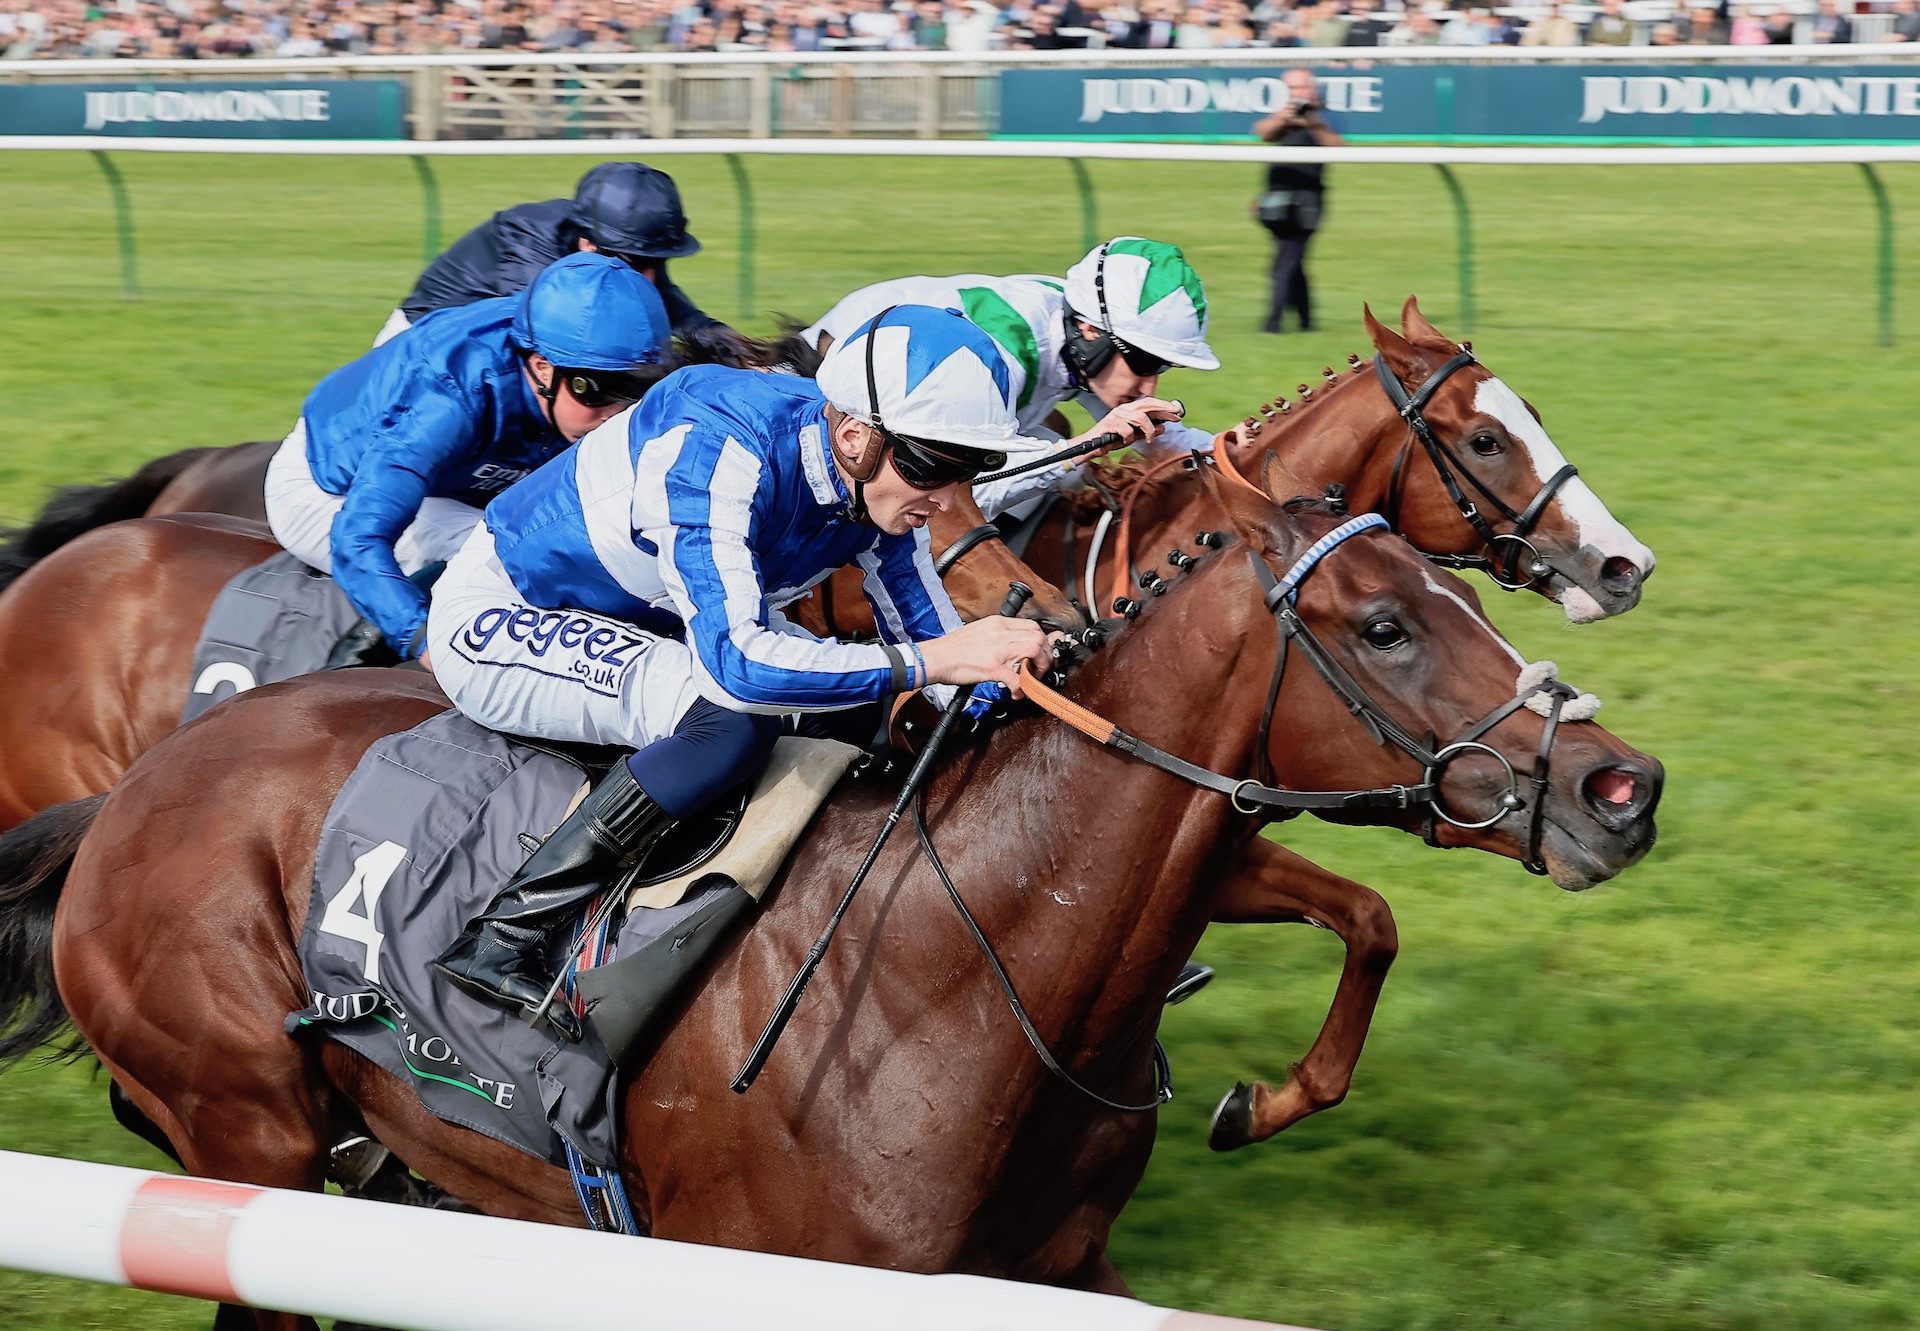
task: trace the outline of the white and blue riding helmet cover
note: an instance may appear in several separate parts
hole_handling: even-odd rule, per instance
[[[623,261],[593,251],[567,255],[542,270],[521,296],[511,329],[512,340],[521,348],[538,353],[560,368],[589,370],[624,370],[665,360],[672,328],[660,297],[653,284]]]
[[[1011,376],[1002,354],[990,336],[955,310],[903,303],[881,312],[829,348],[815,379],[826,400],[851,416],[897,435],[952,444],[990,453],[1002,453],[1018,438]]]

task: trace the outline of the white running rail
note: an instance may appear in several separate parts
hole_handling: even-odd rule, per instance
[[[540,1325],[640,1326],[667,1331],[1107,1331],[1296,1331],[1271,1324],[1174,1311],[1122,1298],[960,1275],[920,1275],[198,1179],[0,1150],[0,1266],[316,1316],[345,1318],[411,1331],[520,1331]]]

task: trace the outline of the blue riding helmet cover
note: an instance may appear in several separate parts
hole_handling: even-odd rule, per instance
[[[666,352],[672,331],[665,308],[653,284],[622,261],[595,252],[579,252],[565,256],[541,271],[522,295],[512,323],[512,340],[523,349],[538,352],[557,366],[570,369],[626,370],[641,364],[659,364]]]

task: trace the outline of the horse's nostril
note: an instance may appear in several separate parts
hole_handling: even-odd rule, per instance
[[[1586,803],[1596,819],[1604,826],[1615,831],[1624,831],[1635,823],[1649,806],[1653,784],[1631,769],[1615,766],[1607,766],[1595,770],[1584,779],[1581,789]]]
[[[1610,590],[1623,591],[1631,590],[1637,583],[1640,577],[1638,568],[1632,561],[1622,556],[1613,556],[1604,561],[1601,571],[1601,580]]]
[[[1602,803],[1616,805],[1625,805],[1633,799],[1635,784],[1632,775],[1618,768],[1608,768],[1592,773],[1587,782],[1589,796]]]

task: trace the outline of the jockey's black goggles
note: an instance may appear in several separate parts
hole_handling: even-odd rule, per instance
[[[598,408],[619,403],[632,403],[640,400],[655,380],[645,379],[631,371],[592,369],[558,369],[556,373],[578,403],[587,408]]]
[[[1172,363],[1152,353],[1114,338],[1114,344],[1118,353],[1131,371],[1141,377],[1154,377],[1172,368]]]
[[[983,450],[913,438],[882,429],[881,433],[890,446],[894,468],[905,483],[916,490],[933,491],[955,483],[969,482],[980,473],[998,469],[1006,464],[1005,452]]]

